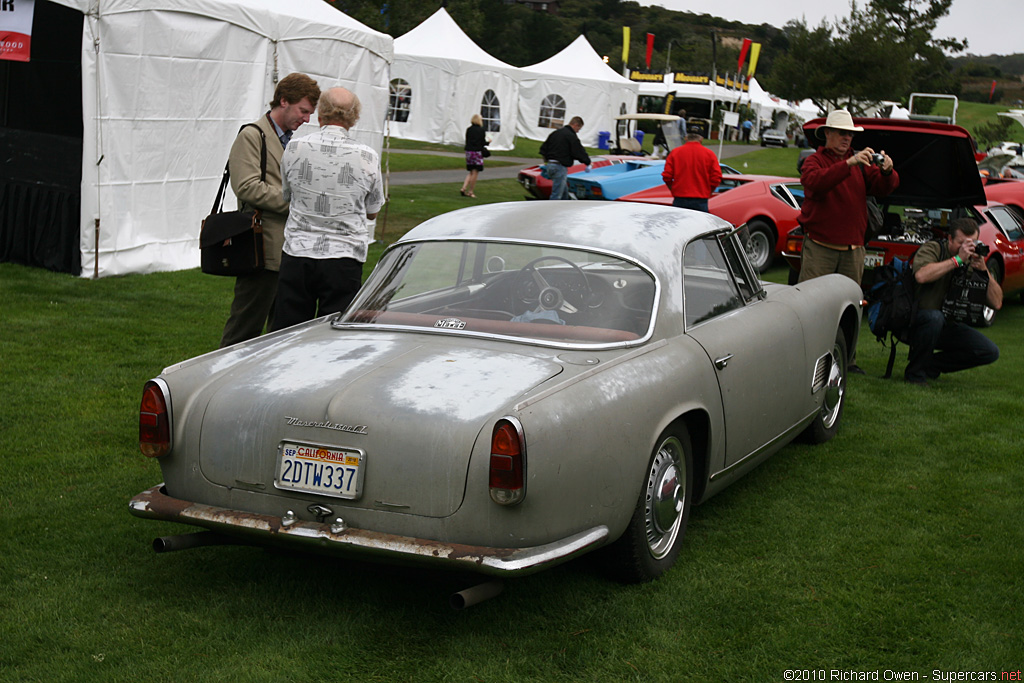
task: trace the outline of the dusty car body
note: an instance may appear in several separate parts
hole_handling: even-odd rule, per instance
[[[670,567],[678,555],[691,505],[712,496],[800,434],[814,443],[829,440],[839,427],[845,396],[845,369],[860,326],[860,292],[847,279],[832,275],[798,287],[762,283],[748,264],[732,225],[706,214],[627,203],[521,202],[467,208],[428,220],[389,248],[346,313],[319,319],[170,366],[145,386],[140,414],[140,447],[159,462],[165,481],[131,499],[132,515],[205,527],[220,541],[273,545],[385,561],[459,568],[492,575],[527,574],[600,548],[619,577],[634,581],[654,578]],[[166,547],[189,545],[193,534],[160,541]],[[766,364],[764,348],[788,349]]]
[[[768,270],[774,260],[784,249],[788,235],[797,225],[803,193],[799,178],[737,174],[724,176],[716,194],[708,201],[709,212],[726,220],[735,226],[746,226],[745,245],[750,262],[760,273]],[[618,201],[648,203],[671,206],[673,199],[668,187],[663,184],[652,188],[620,197]]]
[[[894,159],[895,168],[900,175],[900,186],[881,202],[885,217],[882,233],[866,245],[864,284],[866,290],[874,281],[874,269],[897,258],[909,260],[920,246],[931,239],[944,239],[949,221],[961,217],[970,217],[979,223],[979,238],[992,249],[985,261],[1007,294],[1024,289],[1024,232],[1022,228],[1024,185],[1019,181],[980,177],[974,157],[974,143],[965,129],[954,125],[923,121],[862,118],[854,122],[866,129],[854,137],[854,147],[884,150]],[[792,271],[791,282],[799,271],[803,237],[802,230],[798,228],[790,232],[783,254]],[[824,119],[815,119],[804,126],[810,137]]]

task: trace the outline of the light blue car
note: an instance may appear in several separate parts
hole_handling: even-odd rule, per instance
[[[615,200],[623,196],[655,187],[663,183],[662,174],[665,160],[638,159],[615,165],[569,175],[567,181],[570,194],[578,200]],[[737,170],[722,164],[722,174],[739,174]]]

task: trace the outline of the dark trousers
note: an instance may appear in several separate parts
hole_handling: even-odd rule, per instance
[[[999,355],[998,347],[978,330],[961,323],[947,321],[940,310],[918,310],[911,325],[908,364],[905,371],[905,379],[913,381],[922,381],[936,378],[942,373],[954,372],[995,362]]]
[[[705,212],[708,212],[708,199],[685,197],[673,197],[673,206],[677,208],[683,208]]]
[[[351,258],[317,259],[298,257],[283,253],[281,262],[274,322],[272,329],[275,331],[322,316],[343,311],[348,307],[361,285],[363,263]]]
[[[223,330],[220,346],[222,348],[260,336],[263,332],[265,327],[270,328],[273,321],[275,297],[278,283],[278,271],[264,270],[254,274],[236,277],[234,295],[228,319]]]

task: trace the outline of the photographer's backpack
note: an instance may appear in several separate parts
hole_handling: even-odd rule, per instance
[[[884,378],[891,378],[896,352],[897,342],[909,343],[909,333],[910,325],[917,307],[915,296],[915,282],[910,262],[895,258],[892,262],[875,269],[875,281],[868,293],[868,301],[867,314],[869,327],[880,343],[885,344],[887,335],[889,337],[890,353]]]

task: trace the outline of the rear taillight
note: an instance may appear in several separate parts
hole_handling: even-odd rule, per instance
[[[788,253],[797,254],[802,252],[802,238],[788,237],[786,245],[786,250]]]
[[[489,466],[489,486],[491,499],[500,505],[513,505],[522,501],[525,495],[526,450],[524,433],[520,424],[512,418],[506,418],[498,421],[492,433],[491,450]]]
[[[170,417],[165,394],[160,384],[155,381],[149,381],[145,386],[140,408],[139,427],[139,443],[141,452],[148,457],[161,457],[170,452],[171,445],[170,438]]]

